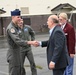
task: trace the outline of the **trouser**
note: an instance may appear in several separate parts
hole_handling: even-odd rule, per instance
[[[65,75],[73,75],[73,70],[74,58],[69,57],[70,61],[68,66],[67,66],[65,71],[64,74]]]
[[[32,75],[37,75],[36,65],[35,64],[32,51],[30,49],[29,51],[21,52],[21,64],[22,68],[21,69],[21,73],[22,75],[26,75],[26,72],[24,66],[25,59],[27,56],[28,61],[29,59],[31,69]]]
[[[54,69],[53,71],[53,75],[63,75],[64,73],[65,68],[60,68],[62,69]]]
[[[9,75],[21,75],[21,66],[20,65],[18,66],[11,66],[9,63]]]

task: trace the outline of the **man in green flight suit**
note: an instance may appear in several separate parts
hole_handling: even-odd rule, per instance
[[[21,65],[20,52],[20,47],[24,47],[25,45],[25,48],[27,44],[33,44],[34,42],[35,41],[31,41],[21,40],[23,39],[19,38],[19,35],[18,24],[21,19],[20,14],[21,11],[18,9],[13,10],[15,11],[11,11],[11,16],[12,20],[9,25],[8,25],[6,30],[7,36],[7,40],[9,47],[7,54],[7,61],[9,64],[9,75],[21,75]]]
[[[21,69],[21,73],[22,75],[26,75],[26,72],[24,66],[25,59],[27,56],[28,61],[29,59],[31,69],[32,75],[37,75],[36,65],[35,64],[33,54],[31,49],[31,45],[28,45],[28,43],[25,47],[21,47],[21,64],[22,68]],[[31,41],[29,40],[34,41],[35,39],[35,33],[33,29],[28,25],[24,25],[23,23],[23,19],[21,19],[21,22],[20,20],[18,25],[19,27],[19,37],[24,40],[27,41]]]

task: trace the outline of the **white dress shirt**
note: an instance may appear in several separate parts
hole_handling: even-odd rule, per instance
[[[63,30],[66,24],[66,23],[62,25],[61,26],[62,30]]]

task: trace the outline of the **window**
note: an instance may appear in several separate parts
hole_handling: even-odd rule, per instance
[[[21,7],[21,13],[24,14],[29,14],[29,7]]]

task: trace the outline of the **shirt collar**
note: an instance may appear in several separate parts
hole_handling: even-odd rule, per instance
[[[53,30],[55,26],[49,30],[50,36],[51,36]]]
[[[64,28],[66,24],[66,23],[60,26],[62,27],[60,28],[64,29]]]

